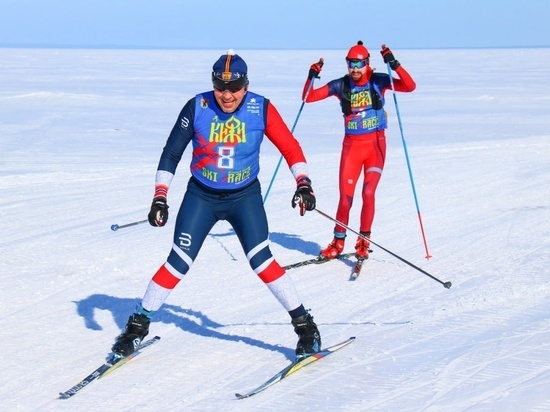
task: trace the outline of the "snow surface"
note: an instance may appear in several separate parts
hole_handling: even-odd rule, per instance
[[[68,389],[102,363],[156,269],[165,261],[171,244],[174,218],[187,182],[189,155],[185,154],[169,194],[171,220],[161,230],[144,224],[113,231],[109,227],[145,219],[152,198],[156,165],[167,136],[183,104],[196,93],[210,88],[210,66],[225,50],[190,51],[59,50],[0,49],[0,218],[2,222],[0,314],[0,403],[5,411],[283,411],[550,411],[550,287],[549,283],[550,183],[550,49],[446,50],[395,50],[396,56],[417,80],[417,91],[397,97],[429,250],[433,258],[427,261],[392,95],[386,94],[389,119],[387,165],[377,193],[377,209],[372,240],[441,280],[454,283],[449,289],[375,246],[358,281],[349,282],[352,261],[338,261],[289,271],[306,306],[311,309],[327,346],[354,335],[358,339],[348,347],[300,371],[252,399],[236,400],[233,393],[251,390],[285,366],[293,356],[296,339],[287,314],[250,269],[237,240],[224,221],[214,228],[186,279],[174,290],[150,330],[163,339],[137,359],[67,400],[57,400],[58,393]],[[310,63],[326,58],[320,84],[344,74],[344,51],[307,51],[237,50],[249,65],[251,89],[272,99],[291,128],[299,112],[302,86]],[[336,184],[343,125],[336,98],[304,106],[295,130],[308,158],[319,210],[334,217],[337,200]],[[331,240],[333,223],[315,211],[302,217],[289,206],[295,184],[284,162],[266,202],[274,254],[283,266],[313,256]],[[263,144],[261,180],[265,193],[280,155],[267,139]],[[357,197],[349,227],[358,229],[359,201]],[[373,64],[386,71],[377,50],[371,50]],[[352,250],[356,236],[350,235],[346,250]]]

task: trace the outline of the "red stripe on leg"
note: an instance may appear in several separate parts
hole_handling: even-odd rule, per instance
[[[276,261],[272,261],[262,272],[258,273],[259,278],[265,283],[270,283],[276,280],[285,274],[284,270]]]
[[[174,289],[181,279],[177,278],[169,272],[165,265],[162,265],[153,277],[152,280],[160,286],[167,289]]]

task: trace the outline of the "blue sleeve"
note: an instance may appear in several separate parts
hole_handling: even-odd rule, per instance
[[[328,83],[327,84],[327,85],[329,89],[329,96],[336,96],[340,99],[341,99],[343,92],[343,78],[339,78],[333,80]]]
[[[387,89],[391,89],[391,83],[389,75],[385,73],[373,73],[372,81],[374,85],[378,88],[378,93],[380,93],[382,97],[384,93]]]
[[[187,146],[192,139],[194,134],[194,125],[195,103],[196,98],[191,98],[186,104],[181,111],[178,118],[171,131],[161,155],[157,170],[167,171],[175,174],[176,169]]]

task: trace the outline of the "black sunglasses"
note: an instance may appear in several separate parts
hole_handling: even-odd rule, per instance
[[[247,79],[245,75],[235,80],[231,81],[224,81],[213,75],[212,78],[213,88],[221,92],[229,91],[230,93],[234,93],[239,91],[245,87],[247,83]]]

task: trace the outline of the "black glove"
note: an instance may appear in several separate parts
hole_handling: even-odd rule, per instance
[[[308,75],[308,79],[319,78],[320,78],[320,74],[324,61],[322,57],[318,62],[311,65],[309,71]]]
[[[391,69],[395,71],[400,65],[399,61],[395,59],[395,58],[392,52],[387,46],[383,44],[382,47],[381,45],[382,49],[380,52],[382,56],[385,63],[389,63]]]
[[[167,205],[167,201],[165,197],[155,197],[152,202],[151,208],[148,216],[148,220],[151,226],[158,227],[164,226],[168,219],[168,214],[169,216],[168,210],[169,206]]]
[[[292,207],[295,208],[298,203],[300,210],[300,215],[303,216],[306,211],[311,211],[315,209],[316,205],[316,199],[309,179],[303,179],[299,181],[298,185],[291,202]]]

